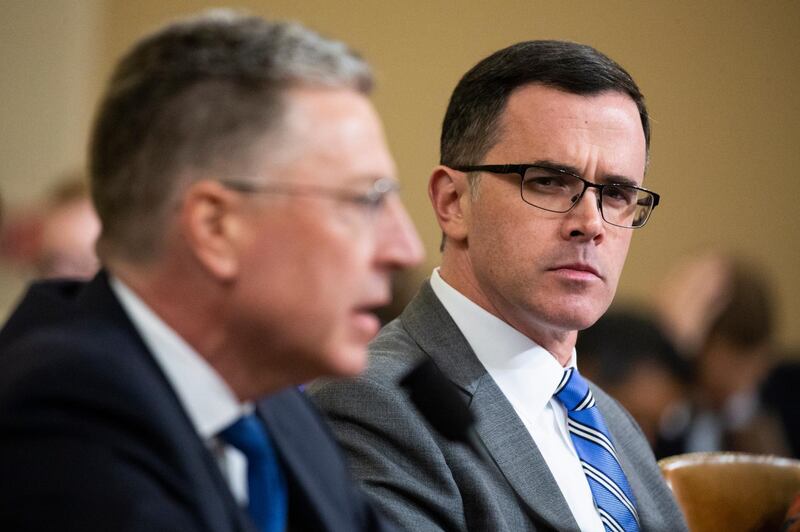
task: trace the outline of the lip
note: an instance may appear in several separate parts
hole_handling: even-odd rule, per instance
[[[391,297],[379,297],[377,298],[373,298],[367,301],[361,303],[353,307],[352,311],[355,314],[376,316],[379,311],[391,303]]]
[[[562,264],[550,269],[550,271],[570,276],[582,278],[594,277],[602,279],[602,277],[598,271],[591,265],[584,263],[571,263],[567,264]]]
[[[365,337],[368,340],[374,337],[380,329],[380,321],[374,310],[362,309],[357,309],[352,316],[353,322],[356,327]]]
[[[367,298],[358,303],[354,307],[355,310],[361,312],[367,312],[374,313],[383,307],[389,305],[392,301],[392,297],[389,295],[381,295],[375,297]]]

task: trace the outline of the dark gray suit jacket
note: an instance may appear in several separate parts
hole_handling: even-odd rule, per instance
[[[385,327],[370,347],[370,367],[356,380],[319,381],[309,388],[312,398],[328,416],[337,438],[348,453],[353,471],[387,515],[405,530],[465,530],[478,531],[575,530],[579,529],[559,488],[529,433],[500,389],[476,357],[467,342],[427,282],[399,318]],[[643,530],[670,531],[686,530],[686,523],[659,471],[650,448],[635,422],[617,402],[594,386],[595,397],[613,437],[622,464],[637,500]],[[491,461],[485,463],[463,445],[445,440],[426,423],[397,386],[397,381],[428,356],[459,389],[477,418],[476,432]]]

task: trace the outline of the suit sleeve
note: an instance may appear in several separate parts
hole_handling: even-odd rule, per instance
[[[348,455],[353,472],[383,513],[402,530],[429,531],[466,529],[465,514],[461,495],[436,438],[398,387],[380,384],[385,381],[366,375],[354,380],[316,383],[309,390],[312,398],[326,415],[337,439]]]

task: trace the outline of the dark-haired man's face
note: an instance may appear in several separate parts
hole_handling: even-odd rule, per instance
[[[480,179],[476,196],[466,204],[466,249],[465,268],[454,277],[464,277],[458,284],[470,287],[468,297],[547,348],[574,343],[575,332],[592,324],[604,313],[613,298],[629,246],[632,230],[610,225],[603,220],[598,208],[597,191],[592,188],[569,213],[547,212],[527,204],[520,199],[519,176],[483,173]],[[500,139],[479,164],[539,163],[570,170],[595,183],[608,183],[622,177],[638,185],[643,183],[646,159],[645,140],[637,106],[626,94],[606,92],[591,96],[581,96],[534,84],[517,89],[510,97],[501,119]]]

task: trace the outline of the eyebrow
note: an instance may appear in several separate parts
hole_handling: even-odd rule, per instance
[[[549,160],[537,160],[530,164],[544,167],[559,171],[563,171],[572,174],[585,178],[582,174],[579,169],[573,166]],[[615,174],[602,175],[600,184],[614,184],[627,185],[637,187],[643,186],[630,177]]]

